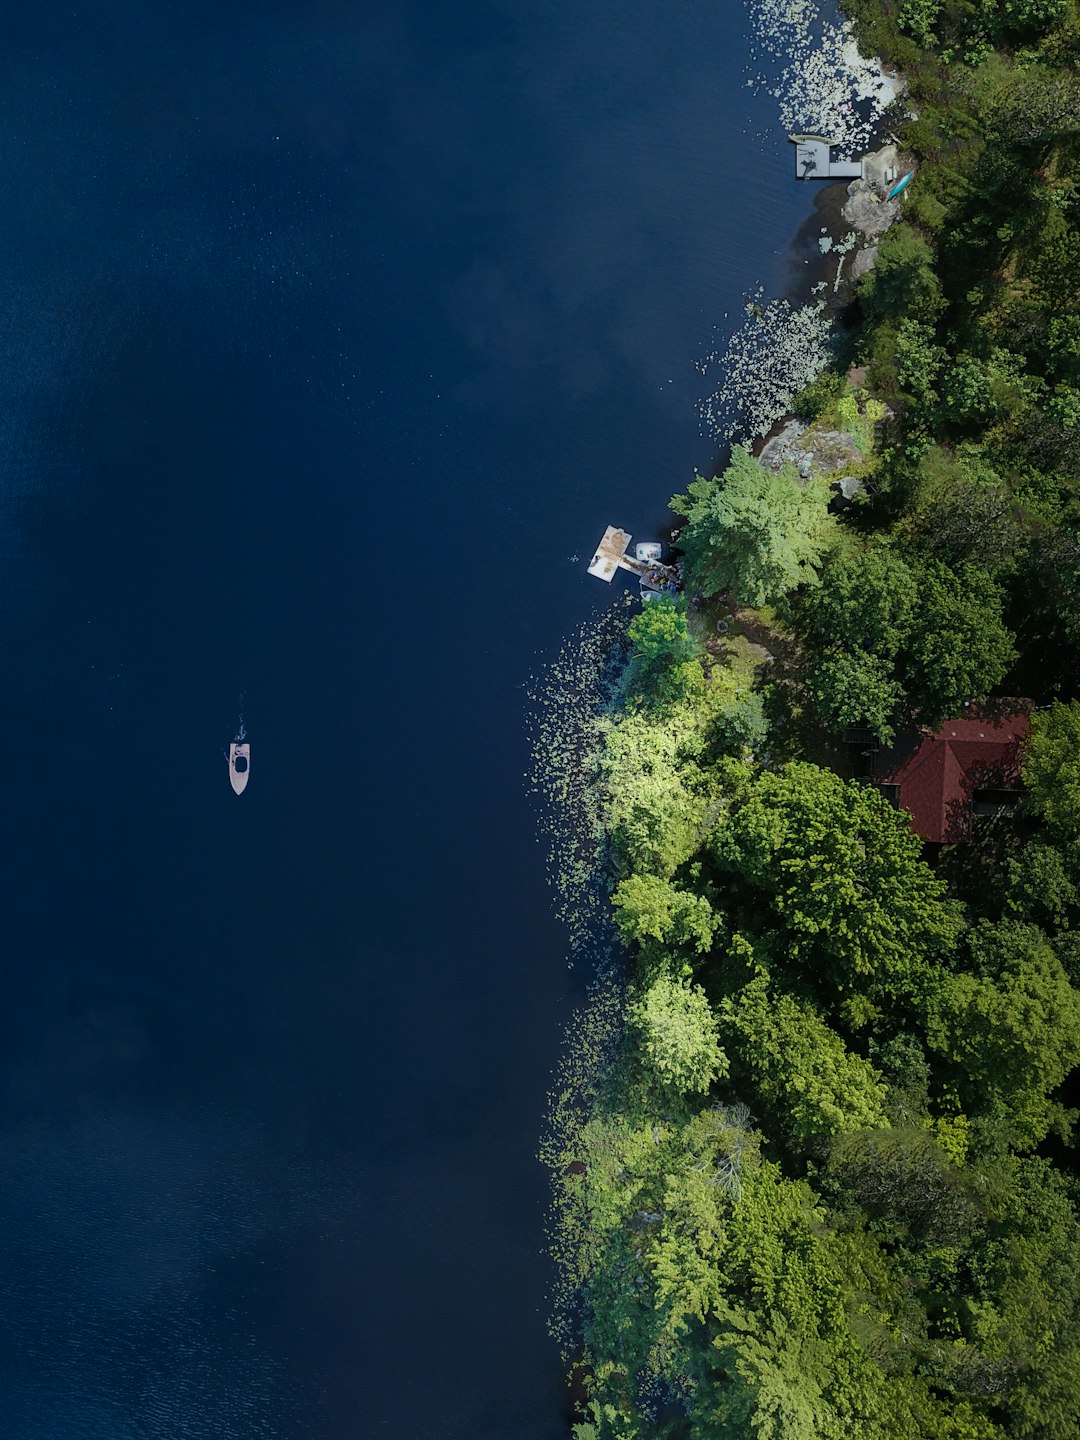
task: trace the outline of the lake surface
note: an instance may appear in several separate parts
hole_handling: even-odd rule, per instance
[[[0,1103],[0,1433],[8,1440],[340,1440],[383,1434],[427,1440],[555,1440],[566,1428],[561,1362],[546,1334],[545,1177],[534,1156],[564,1024],[584,977],[568,969],[525,790],[524,682],[575,625],[612,598],[581,564],[608,522],[655,534],[668,496],[714,455],[698,424],[699,360],[736,321],[745,291],[783,292],[803,263],[791,241],[811,211],[769,98],[750,91],[744,0],[570,4],[224,0],[175,6],[103,0],[88,7],[8,7],[0,66],[0,423],[6,864]],[[242,716],[254,749],[247,794],[231,794],[223,754]]]

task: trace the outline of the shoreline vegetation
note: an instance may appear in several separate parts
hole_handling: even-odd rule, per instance
[[[574,856],[564,889],[594,905],[598,885],[623,948],[573,1029],[543,1157],[554,1175],[553,1248],[563,1277],[555,1328],[571,1362],[578,1440],[1073,1440],[1080,1431],[1080,1157],[1077,1150],[1080,972],[1080,10],[1077,0],[846,0],[860,47],[903,75],[908,87],[885,121],[918,173],[848,299],[826,366],[787,401],[788,421],[769,447],[736,446],[723,476],[698,478],[673,501],[690,601],[657,599],[620,628],[609,624],[561,689],[594,702],[546,763]],[[948,842],[915,827],[903,784],[884,786],[885,761],[907,738],[956,764]],[[985,741],[1003,715],[1024,738],[1015,758],[1021,796],[952,740]]]

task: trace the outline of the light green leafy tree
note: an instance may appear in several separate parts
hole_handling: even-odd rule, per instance
[[[902,0],[898,16],[899,26],[925,49],[930,49],[936,44],[937,38],[935,29],[942,7],[942,0]]]
[[[701,954],[708,950],[722,921],[704,895],[681,889],[659,875],[635,874],[622,881],[613,894],[616,922],[625,939],[640,943],[652,940],[666,944],[687,946]]]
[[[835,522],[828,509],[829,491],[819,479],[801,485],[793,466],[785,465],[777,475],[761,466],[745,448],[735,447],[730,465],[721,478],[694,480],[686,494],[672,497],[671,507],[688,518],[680,542],[685,550],[687,579],[691,588],[709,595],[729,591],[741,603],[758,606],[778,600],[786,592],[804,584],[817,583],[817,569],[834,538]]]
[[[721,785],[712,775],[697,714],[680,705],[661,721],[645,710],[628,710],[608,730],[601,767],[603,776],[603,822],[612,839],[617,865],[625,872],[652,873],[668,877],[697,850],[712,808],[720,803]]]
[[[1080,1059],[1080,994],[1074,989],[1045,934],[1033,926],[1006,920],[996,924],[981,922],[970,934],[971,969],[958,972],[940,971],[929,991],[926,1017],[927,1045],[945,1059],[956,1076],[969,1113],[988,1112],[998,1132],[1019,1147],[1034,1145],[1044,1137],[1054,1116],[1047,1099]]]
[[[931,413],[936,405],[939,379],[948,354],[936,341],[933,327],[914,318],[906,317],[899,321],[895,334],[895,363],[899,385]]]
[[[1042,816],[1051,830],[1067,842],[1080,843],[1080,702],[1072,701],[1067,703],[1055,702],[1047,711],[1033,715],[1027,742],[1023,774],[1030,791],[1029,804],[1035,813]]]
[[[714,1081],[728,1072],[727,1058],[719,1045],[717,1020],[702,989],[662,975],[629,1007],[628,1018],[651,1068],[662,1081],[685,1093],[698,1093],[707,1090]]]

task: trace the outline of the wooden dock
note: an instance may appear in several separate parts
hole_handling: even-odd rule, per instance
[[[632,537],[630,533],[613,526],[608,526],[588,567],[588,573],[610,583],[617,569],[622,568],[640,577],[647,567],[626,553]]]
[[[617,569],[626,570],[639,580],[643,592],[648,591],[674,593],[682,591],[682,585],[677,568],[664,563],[660,558],[662,547],[657,541],[636,546],[638,554],[633,556],[627,553],[631,538],[630,533],[613,526],[608,526],[588,566],[588,573],[610,584]]]

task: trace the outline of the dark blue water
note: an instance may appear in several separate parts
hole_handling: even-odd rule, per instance
[[[565,1432],[561,1363],[546,1335],[545,1178],[534,1158],[547,1088],[576,986],[550,905],[524,789],[523,680],[607,594],[578,564],[609,521],[646,535],[712,445],[697,430],[698,360],[752,285],[779,292],[791,277],[790,240],[809,209],[769,101],[747,91],[743,0],[557,5],[515,0],[157,4],[101,0],[81,7],[5,6],[0,68],[0,466],[3,482],[4,987],[0,1007],[0,1433],[8,1440],[336,1440],[379,1433],[435,1440],[548,1440]],[[222,756],[242,710],[254,751],[248,793],[233,797]]]

